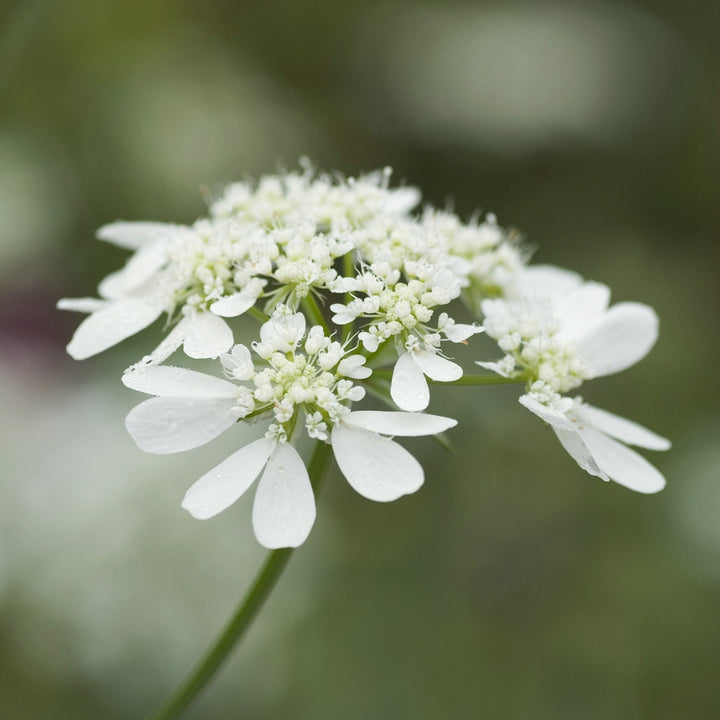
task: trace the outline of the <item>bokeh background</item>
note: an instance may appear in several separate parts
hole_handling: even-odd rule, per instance
[[[123,264],[124,252],[93,240],[95,228],[116,218],[190,222],[204,212],[202,188],[291,166],[306,154],[321,167],[351,174],[391,164],[396,178],[421,187],[426,200],[468,217],[477,209],[496,212],[502,225],[517,227],[535,248],[535,261],[564,265],[612,286],[615,298],[653,304],[662,319],[661,340],[641,366],[583,387],[585,398],[673,438],[674,450],[651,458],[669,479],[659,496],[641,496],[582,474],[543,425],[516,403],[516,388],[435,389],[433,410],[460,418],[452,455],[433,443],[409,443],[427,469],[423,491],[389,506],[364,501],[334,474],[319,501],[319,520],[239,652],[187,717],[322,720],[466,718],[624,720],[720,717],[720,433],[718,316],[719,8],[716,0],[380,2],[374,0],[62,2],[2,0],[0,18],[0,712],[7,719],[138,719],[177,683],[224,623],[264,555],[251,536],[249,498],[207,524],[192,520],[178,505],[189,484],[242,441],[236,434],[180,457],[146,457],[124,431],[123,416],[140,398],[120,385],[119,373],[153,344],[157,328],[81,364],[63,353],[79,316],[54,310],[57,297],[94,295],[98,279]],[[497,355],[482,338],[473,344],[478,355]]]

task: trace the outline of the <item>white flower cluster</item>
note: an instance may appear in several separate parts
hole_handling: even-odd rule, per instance
[[[508,285],[504,299],[487,299],[482,302],[486,330],[506,354],[500,361],[477,363],[506,377],[519,377],[527,381],[527,392],[519,398],[522,404],[551,425],[563,446],[584,470],[605,480],[611,479],[636,491],[650,493],[660,491],[666,485],[663,476],[641,456],[621,443],[657,450],[669,449],[669,441],[636,424],[584,403],[581,398],[571,398],[563,394],[579,387],[584,380],[619,372],[641,360],[654,345],[658,334],[658,319],[653,309],[643,304],[625,302],[609,307],[610,289],[603,284],[584,281],[575,274],[555,267],[535,266],[522,271]]]
[[[182,503],[195,517],[210,517],[230,505],[262,474],[252,509],[257,539],[268,547],[296,546],[305,540],[316,515],[310,478],[293,442],[303,430],[314,441],[330,443],[341,471],[359,494],[386,502],[419,489],[424,475],[416,460],[388,436],[433,435],[454,426],[455,420],[422,413],[430,403],[429,382],[463,382],[463,368],[445,355],[446,342],[459,348],[485,329],[506,354],[498,363],[479,363],[505,377],[528,382],[521,402],[549,422],[573,457],[589,472],[647,492],[661,488],[662,477],[645,460],[607,436],[656,449],[666,446],[660,437],[564,395],[587,379],[622,369],[640,359],[656,340],[657,320],[649,307],[626,303],[607,310],[609,290],[559,269],[527,266],[527,255],[515,235],[500,228],[493,214],[464,224],[454,213],[427,208],[413,216],[420,194],[412,187],[391,188],[389,169],[350,180],[317,174],[306,165],[301,172],[262,177],[257,183],[232,183],[211,203],[209,215],[188,226],[146,222],[116,222],[100,229],[98,237],[135,252],[124,267],[99,284],[99,298],[64,299],[58,307],[89,313],[67,347],[74,359],[91,357],[148,326],[165,313],[169,331],[159,345],[124,374],[128,387],[153,395],[128,415],[127,427],[141,449],[159,453],[175,452],[203,445],[239,421],[270,420],[265,437],[239,450],[192,486]],[[189,358],[218,358],[226,379],[162,363],[181,347]],[[257,338],[237,345],[230,320],[247,312],[259,321]],[[352,410],[368,390],[400,408],[389,412]],[[467,310],[485,323],[456,321]]]
[[[362,355],[346,353],[341,344],[328,338],[319,324],[306,331],[305,315],[278,304],[271,318],[260,327],[260,339],[252,349],[264,364],[257,368],[246,345],[237,345],[220,359],[228,380],[181,368],[162,365],[132,369],[125,373],[122,381],[130,388],[156,396],[132,409],[126,420],[127,429],[142,449],[156,453],[178,452],[202,445],[225,431],[239,419],[270,417],[271,421],[264,438],[244,447],[200,479],[188,492],[182,505],[197,518],[210,518],[237,500],[262,471],[253,509],[253,523],[257,539],[268,548],[296,546],[304,542],[315,520],[315,502],[307,470],[290,440],[303,425],[309,437],[326,442],[330,441],[339,467],[352,486],[362,495],[375,501],[389,501],[417,490],[423,483],[422,469],[408,452],[384,435],[414,436],[440,433],[457,424],[453,419],[418,413],[369,411],[351,411],[350,406],[364,397],[365,389],[352,382],[372,375]]]

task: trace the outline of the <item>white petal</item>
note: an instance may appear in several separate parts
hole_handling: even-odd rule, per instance
[[[99,293],[102,297],[110,299],[118,299],[124,297],[147,281],[167,263],[167,256],[158,245],[151,245],[141,249],[133,255],[122,269],[109,275],[100,282]]]
[[[383,205],[383,209],[386,213],[399,215],[404,214],[410,211],[420,202],[421,194],[418,188],[408,186],[394,189]]]
[[[95,298],[63,298],[58,301],[56,305],[58,309],[87,313],[91,313],[96,312],[108,305],[107,301]]]
[[[455,343],[462,342],[474,335],[484,332],[484,328],[480,325],[462,324],[457,323],[443,331],[448,340]]]
[[[182,344],[192,318],[186,317],[179,322],[151,353],[145,357],[133,367],[144,367],[150,365],[156,365],[162,362],[175,352]]]
[[[340,375],[356,379],[365,379],[371,376],[372,370],[365,366],[366,358],[360,355],[352,355],[342,359],[338,365],[337,371]]]
[[[601,319],[607,310],[610,299],[610,289],[604,284],[593,282],[586,282],[577,289],[554,299],[555,312],[561,322],[561,327],[557,337],[568,340],[572,340],[583,335],[590,324],[594,323]]]
[[[286,547],[297,547],[306,540],[314,523],[316,515],[315,500],[308,473],[302,460],[296,449],[288,443],[279,443],[275,448],[269,458],[264,472],[259,482],[254,501],[252,516],[253,527],[257,539],[264,546],[271,549]]]
[[[616,482],[638,492],[647,493],[654,493],[662,490],[666,483],[661,473],[644,458],[633,450],[593,428],[588,427],[580,431],[581,437],[600,469]]]
[[[429,389],[423,373],[407,351],[400,356],[394,368],[391,383],[391,396],[393,400],[401,409],[412,412],[422,411],[428,406],[430,397]]]
[[[451,418],[421,413],[382,411],[355,411],[343,416],[343,422],[381,434],[395,436],[420,436],[437,434],[457,425],[457,421]]]
[[[412,357],[423,373],[433,380],[443,382],[451,382],[459,379],[463,376],[463,371],[461,367],[455,363],[435,353],[424,350],[420,350],[412,352]]]
[[[335,314],[332,317],[333,324],[342,325],[352,322],[356,319],[356,314],[349,311],[346,306],[338,303],[337,303],[330,306],[331,311]]]
[[[485,299],[481,302],[481,309],[483,316],[496,322],[500,320],[506,321],[512,317],[512,306],[509,300],[497,298],[491,298]]]
[[[126,419],[126,428],[138,446],[144,451],[157,454],[166,454],[188,450],[203,445],[216,437],[235,423],[237,418],[232,411],[234,400],[226,398],[210,399],[160,397],[156,397],[145,401],[131,410]]]
[[[216,358],[230,349],[234,343],[232,331],[224,320],[215,314],[208,312],[199,312],[191,318],[186,331],[183,345],[185,353],[190,357],[197,359],[208,358]]]
[[[158,318],[163,311],[163,307],[147,300],[130,299],[112,303],[88,316],[79,326],[67,347],[68,352],[74,359],[84,359],[111,347],[148,326]]]
[[[135,221],[130,222],[124,221],[119,221],[101,227],[97,232],[98,239],[129,249],[137,249],[148,244],[177,237],[187,233],[193,234],[191,229],[186,226],[155,222]]]
[[[573,411],[579,420],[592,426],[601,432],[628,444],[659,451],[668,449],[672,446],[669,440],[632,421],[626,419],[604,410],[585,404],[574,407]]]
[[[581,338],[576,343],[579,352],[588,360],[596,377],[617,372],[633,365],[645,356],[655,343],[658,333],[658,319],[653,309],[648,306],[637,303],[621,303],[614,306]]]
[[[590,451],[577,431],[566,430],[559,428],[552,428],[564,448],[583,470],[594,476],[599,477],[605,481],[609,480],[608,476],[599,468]]]
[[[207,374],[178,367],[168,366],[151,366],[126,372],[122,378],[122,382],[129,388],[152,395],[164,397],[210,398],[237,398],[239,387],[230,382]]]
[[[371,500],[382,502],[388,502],[418,490],[424,482],[424,476],[422,468],[415,458],[398,444],[373,432],[340,422],[332,430],[332,447],[339,468],[350,484],[358,493]]]
[[[262,438],[249,444],[233,454],[193,484],[187,492],[181,506],[197,519],[207,519],[221,512],[238,500],[258,476],[265,465],[272,450],[274,441],[267,438]]]
[[[577,427],[565,414],[538,401],[531,394],[524,394],[518,399],[521,404],[549,424],[555,428],[563,429],[575,432]]]
[[[368,332],[360,332],[358,336],[362,343],[364,347],[368,352],[373,353],[377,351],[379,346],[379,341],[378,337],[373,335]]]
[[[475,364],[486,369],[494,372],[504,377],[510,377],[501,363],[496,361],[495,362],[481,361],[475,361]]]
[[[215,301],[210,307],[211,312],[222,317],[235,317],[241,315],[249,309],[255,304],[256,298],[241,291]]]
[[[227,375],[237,380],[246,381],[253,379],[255,373],[255,369],[249,349],[245,345],[239,344],[233,347],[230,352],[221,356],[220,361]]]
[[[306,323],[305,317],[301,312],[277,315],[277,311],[271,318],[260,327],[260,334],[261,342],[266,343],[281,352],[289,352],[293,350],[305,333]]]
[[[581,276],[566,269],[550,265],[534,265],[518,273],[507,290],[507,298],[512,300],[524,297],[552,297],[569,292],[578,287],[583,281]]]

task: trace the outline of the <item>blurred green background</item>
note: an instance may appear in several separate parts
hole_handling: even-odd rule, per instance
[[[118,218],[190,222],[204,212],[201,188],[291,166],[306,154],[321,167],[351,174],[391,164],[396,178],[421,187],[425,199],[469,217],[476,209],[495,212],[503,225],[519,228],[536,249],[535,261],[559,264],[611,285],[615,299],[649,302],[661,316],[661,340],[641,366],[583,387],[585,398],[673,438],[674,450],[650,458],[666,475],[669,487],[658,496],[644,497],[585,475],[508,388],[435,389],[432,410],[460,418],[452,455],[433,443],[409,443],[427,469],[423,491],[388,506],[364,501],[334,474],[319,500],[319,520],[242,648],[187,718],[330,720],[457,718],[628,720],[720,717],[720,434],[718,312],[719,10],[716,0],[605,2],[450,2],[151,0],[147,2],[3,1],[0,6],[0,712],[7,719],[139,718],[177,683],[226,620],[264,555],[251,536],[249,498],[209,523],[194,522],[178,505],[189,484],[241,442],[236,434],[177,458],[141,454],[123,430],[123,416],[140,398],[120,385],[119,373],[156,341],[156,329],[82,364],[63,353],[80,316],[54,310],[57,297],[94,295],[98,279],[123,264],[125,253],[92,239],[97,226]],[[474,357],[498,354],[480,338]]]

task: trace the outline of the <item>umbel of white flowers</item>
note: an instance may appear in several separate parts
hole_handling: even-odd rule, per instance
[[[208,215],[189,226],[149,222],[117,222],[100,228],[98,237],[134,252],[124,267],[99,283],[99,298],[63,299],[58,307],[88,313],[67,347],[72,358],[83,359],[105,350],[166,316],[167,334],[158,345],[123,374],[127,387],[155,396],[132,409],[125,424],[139,446],[150,453],[172,453],[198,447],[240,422],[268,421],[265,436],[239,449],[189,488],[182,505],[196,518],[209,518],[231,505],[260,477],[253,507],[253,526],[259,542],[270,548],[299,546],[307,537],[315,519],[315,501],[308,473],[295,444],[303,432],[316,442],[329,443],[341,472],[356,491],[371,500],[386,502],[417,491],[424,481],[422,467],[393,437],[435,435],[456,426],[456,420],[424,413],[430,402],[429,382],[465,382],[463,367],[448,357],[449,347],[463,348],[484,329],[505,354],[497,361],[475,361],[503,378],[526,384],[519,402],[550,425],[566,450],[586,472],[645,493],[660,491],[665,482],[659,471],[626,445],[664,451],[670,442],[638,425],[568,395],[588,379],[621,371],[645,357],[657,339],[658,321],[653,309],[635,302],[609,306],[609,288],[556,267],[528,265],[528,255],[517,235],[501,228],[492,214],[464,223],[455,214],[427,207],[414,215],[421,194],[413,187],[389,187],[389,169],[350,179],[317,174],[306,164],[301,172],[264,176],[257,183],[229,184],[211,204]],[[181,348],[190,359],[218,358],[224,378],[162,363]],[[246,313],[257,319],[257,332],[236,344],[232,320]],[[368,391],[398,410],[358,410]],[[478,322],[456,321],[470,312]]]

